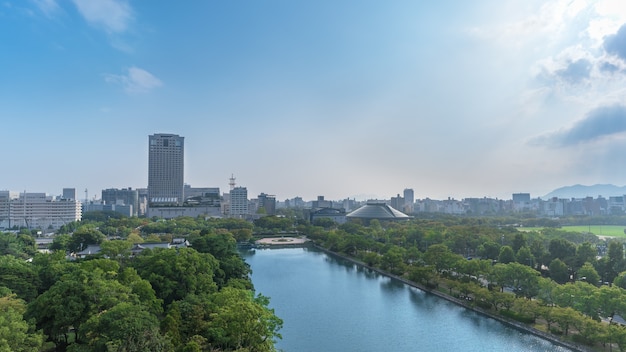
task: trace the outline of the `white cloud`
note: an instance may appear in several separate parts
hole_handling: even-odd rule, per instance
[[[534,145],[554,147],[563,147],[581,144],[604,139],[622,134],[626,131],[626,106],[617,105],[601,106],[589,111],[583,119],[575,122],[572,126],[538,136],[530,140],[530,144]]]
[[[130,22],[133,18],[133,13],[131,7],[124,0],[72,0],[83,17],[93,26],[101,27],[106,31],[110,33],[121,33],[126,31]]]
[[[522,19],[510,21],[502,24],[472,28],[469,32],[478,37],[489,40],[494,40],[500,44],[509,46],[522,47],[526,44],[540,39],[545,44],[551,44],[567,31],[570,22],[580,16],[589,9],[589,4],[583,0],[560,0],[543,3],[536,11],[529,14]],[[521,7],[519,11],[524,11]]]
[[[137,67],[130,67],[126,75],[105,74],[104,78],[106,82],[116,84],[122,85],[125,91],[130,94],[139,93],[144,93],[163,85],[163,83],[156,77],[147,71]]]

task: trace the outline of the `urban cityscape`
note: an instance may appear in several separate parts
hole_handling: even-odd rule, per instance
[[[276,215],[279,208],[299,208],[308,210],[308,217],[312,220],[318,217],[328,217],[341,224],[351,212],[368,203],[386,204],[392,208],[405,214],[433,213],[480,216],[511,214],[531,214],[542,217],[553,217],[587,215],[621,215],[626,210],[625,195],[615,195],[579,198],[534,198],[528,193],[513,193],[510,199],[484,198],[447,199],[441,200],[416,198],[413,189],[407,188],[390,199],[373,199],[358,201],[354,199],[330,200],[321,195],[314,200],[307,200],[297,197],[280,201],[270,193],[261,193],[256,196],[249,195],[246,187],[237,185],[235,175],[229,177],[229,191],[221,193],[219,187],[194,187],[184,182],[185,138],[175,134],[158,133],[149,136],[148,186],[144,188],[109,188],[101,190],[100,198],[89,199],[87,189],[82,200],[74,187],[63,188],[61,195],[49,195],[45,193],[29,192],[0,191],[0,229],[26,228],[37,229],[56,229],[67,223],[80,220],[83,213],[93,211],[114,211],[129,217],[134,216],[168,219],[184,216],[228,217],[252,220],[267,215]]]
[[[1,0],[0,13],[0,118],[2,129],[0,199],[0,351],[309,352],[406,352],[417,351],[597,352],[626,351],[626,21],[626,2],[619,0],[446,1],[265,1]]]

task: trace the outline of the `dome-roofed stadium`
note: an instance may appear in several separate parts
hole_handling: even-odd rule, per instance
[[[373,219],[382,220],[390,220],[394,221],[403,220],[407,220],[411,217],[391,207],[385,203],[375,202],[368,203],[361,207],[346,215],[346,218],[351,219],[360,219],[368,221]]]

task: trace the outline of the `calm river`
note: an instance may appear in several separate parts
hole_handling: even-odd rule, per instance
[[[258,293],[271,297],[270,306],[284,322],[281,332],[283,339],[278,341],[277,348],[287,352],[378,351],[402,352],[407,351],[543,351],[571,351],[565,348],[509,327],[432,295],[383,276],[369,270],[311,248],[289,248],[285,249],[260,249],[242,252],[244,259],[250,264],[253,271],[252,280]]]

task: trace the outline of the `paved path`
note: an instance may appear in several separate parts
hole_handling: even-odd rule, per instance
[[[275,238],[264,238],[260,239],[255,242],[256,244],[267,245],[290,245],[303,244],[309,241],[306,237],[282,237],[278,238],[274,237]]]

